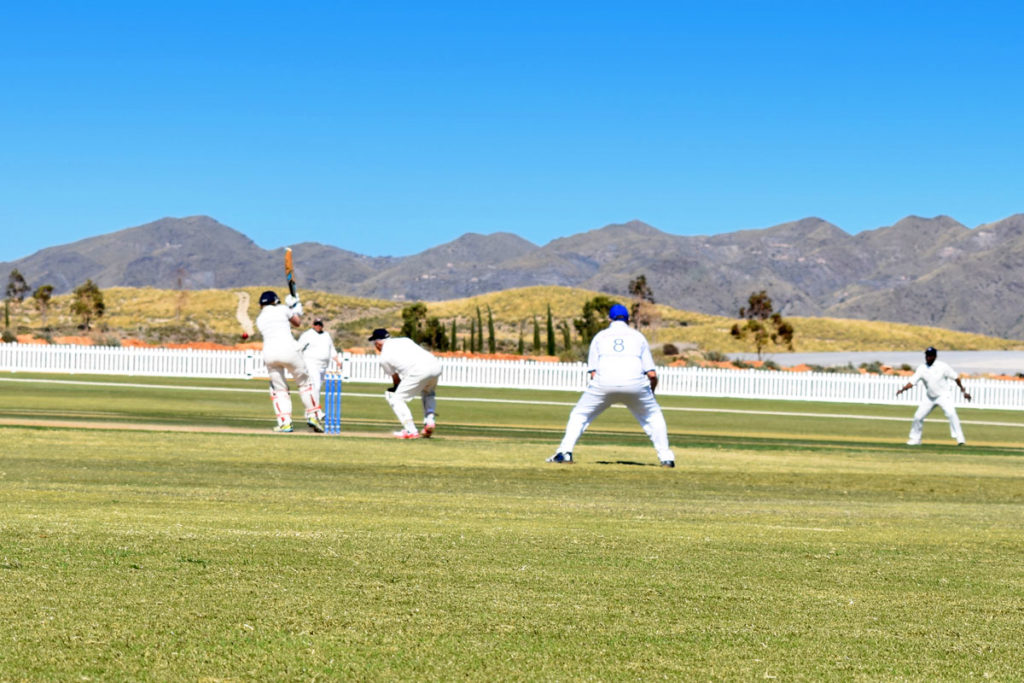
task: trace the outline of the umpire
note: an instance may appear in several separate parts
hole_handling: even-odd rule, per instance
[[[609,311],[610,325],[595,336],[590,346],[588,360],[590,383],[571,412],[562,441],[556,454],[549,458],[546,462],[572,464],[574,446],[592,421],[611,405],[618,403],[626,405],[651,440],[656,450],[662,467],[675,467],[675,459],[668,442],[667,426],[661,409],[653,394],[658,380],[648,342],[640,332],[627,326],[629,312],[622,304],[614,304]]]

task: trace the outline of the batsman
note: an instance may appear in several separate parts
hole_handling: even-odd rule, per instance
[[[263,357],[270,379],[270,394],[277,421],[274,431],[282,433],[292,433],[292,406],[285,372],[290,372],[298,386],[308,426],[315,432],[324,432],[323,413],[299,346],[292,333],[292,328],[301,326],[302,305],[297,295],[294,282],[290,248],[285,253],[286,274],[291,293],[283,305],[276,293],[268,290],[261,294],[259,302],[261,309],[255,323],[263,338]]]

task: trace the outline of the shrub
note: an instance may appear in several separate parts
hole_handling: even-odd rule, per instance
[[[882,363],[876,360],[869,363],[862,363],[859,367],[869,373],[874,374],[882,374]]]
[[[662,352],[667,356],[674,356],[679,354],[679,349],[674,344],[670,343],[665,343],[662,348]]]
[[[729,360],[728,356],[724,353],[714,350],[710,350],[703,353],[706,360],[714,362],[725,362]]]

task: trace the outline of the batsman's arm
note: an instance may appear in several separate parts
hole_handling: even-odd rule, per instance
[[[650,387],[653,394],[658,384],[658,377],[656,371],[652,370],[646,373],[648,379],[650,383]]]

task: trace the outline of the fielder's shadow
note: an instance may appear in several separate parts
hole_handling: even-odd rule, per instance
[[[594,462],[597,464],[604,465],[618,465],[641,466],[651,466],[650,463],[625,460],[608,461],[610,460],[599,460]]]

